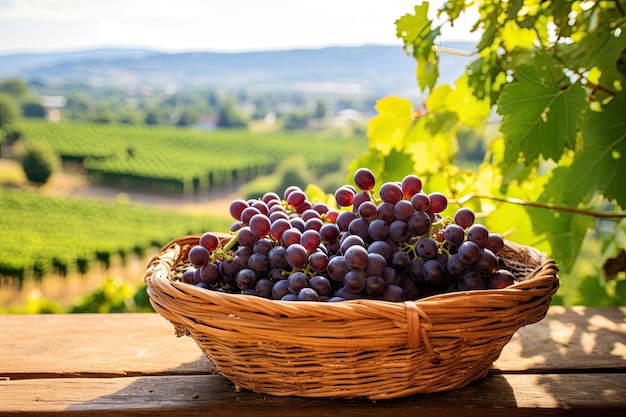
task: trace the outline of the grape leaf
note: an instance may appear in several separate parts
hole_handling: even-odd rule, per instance
[[[596,193],[600,193],[610,200],[614,199],[622,208],[626,207],[626,184],[624,180],[626,176],[626,117],[626,96],[616,99],[604,106],[602,112],[589,112],[584,119],[582,128],[585,147],[577,152],[571,165],[567,167],[560,167],[555,169],[552,178],[541,197],[541,201],[548,201],[575,207],[580,203],[588,202]]]
[[[415,14],[407,14],[396,20],[396,33],[397,37],[403,40],[405,51],[415,57],[417,62],[416,74],[419,88],[423,91],[433,88],[439,76],[438,63],[438,58],[433,48],[435,40],[440,35],[440,27],[432,29],[432,24],[427,15],[429,6],[429,2],[424,2],[420,5],[415,6],[414,10]]]
[[[411,102],[406,99],[395,97],[387,97],[377,101],[375,107],[378,114],[370,119],[368,126],[369,147],[376,149],[386,155],[395,147],[399,147],[404,140],[408,126],[410,125],[413,118],[413,111]]]
[[[609,24],[600,25],[581,40],[577,47],[578,51],[584,51],[577,66],[588,69],[597,66],[601,68],[609,68],[614,66],[618,58],[626,46],[626,23],[622,23],[620,27],[616,28]]]
[[[572,6],[574,3],[570,0],[552,0],[551,5],[550,11],[553,17],[553,21],[559,30],[558,34],[563,37],[569,37],[572,31],[572,27],[569,23],[569,19],[568,15],[570,14]]]
[[[545,235],[550,243],[551,250],[549,256],[553,257],[565,269],[570,270],[576,260],[588,230],[593,227],[593,220],[590,216],[561,212],[555,210],[529,207],[527,207],[533,226],[533,230],[538,234]]]
[[[575,145],[576,131],[579,116],[586,106],[585,93],[579,82],[571,84],[555,60],[552,65],[521,65],[516,71],[516,80],[503,87],[499,102],[498,111],[503,117],[501,128],[507,143],[505,158],[508,163],[516,162],[520,152],[524,155],[528,164],[541,156],[547,159],[559,160],[565,147],[572,149]]]

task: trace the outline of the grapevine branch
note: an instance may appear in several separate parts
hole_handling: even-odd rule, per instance
[[[488,199],[513,204],[542,208],[590,216],[597,218],[614,219],[619,219],[626,218],[626,213],[616,213],[600,212],[591,210],[581,209],[557,205],[550,203],[536,202],[526,201],[521,199],[506,197],[499,197],[485,193],[470,193],[452,202],[463,204],[472,199]]]

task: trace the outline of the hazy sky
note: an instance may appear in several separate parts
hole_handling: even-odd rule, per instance
[[[266,0],[262,1],[248,0],[0,0],[0,54],[31,52],[66,51],[106,47],[145,48],[168,52],[191,51],[241,51],[295,48],[314,48],[332,45],[401,44],[395,35],[395,20],[407,13],[412,13],[414,6],[422,0]],[[446,32],[447,39],[468,39],[470,35],[466,25],[460,25],[456,30]],[[443,0],[432,0],[431,7],[442,4]]]

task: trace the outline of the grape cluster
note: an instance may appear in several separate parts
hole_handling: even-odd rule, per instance
[[[354,175],[354,185],[342,185],[334,194],[338,210],[323,203],[312,203],[298,186],[287,187],[282,196],[270,191],[257,200],[232,200],[229,213],[235,220],[231,227],[234,238],[224,246],[213,232],[204,233],[186,255],[191,266],[183,273],[181,281],[212,290],[259,296],[271,299],[289,301],[339,301],[361,298],[395,301],[415,300],[438,293],[508,287],[515,282],[513,274],[502,267],[498,256],[504,247],[503,238],[475,221],[475,213],[469,208],[459,208],[452,218],[440,215],[447,207],[448,201],[443,193],[423,193],[421,179],[411,173],[398,182],[387,182],[381,185],[377,196],[374,190],[376,178],[368,168],[359,168]]]

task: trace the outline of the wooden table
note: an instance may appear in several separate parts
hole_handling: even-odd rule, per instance
[[[229,381],[218,375],[190,337],[176,338],[171,324],[157,314],[17,315],[0,316],[0,415],[56,415],[60,413],[95,416],[106,415],[136,415],[283,416],[425,416],[518,416],[557,415],[626,416],[626,308],[573,308],[551,307],[545,320],[520,330],[506,347],[486,378],[465,388],[444,393],[416,395],[404,398],[374,402],[366,399],[318,399],[261,395],[246,391],[236,392]]]

